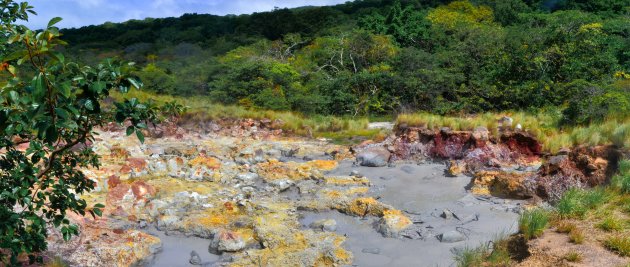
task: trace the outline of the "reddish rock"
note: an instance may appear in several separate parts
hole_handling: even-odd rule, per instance
[[[137,200],[138,199],[142,199],[149,196],[155,196],[156,192],[155,188],[151,185],[147,184],[143,181],[136,181],[131,184],[131,188],[133,193]]]
[[[129,185],[122,183],[111,189],[110,189],[107,196],[107,203],[112,207],[117,206],[117,205],[129,191],[130,187]]]
[[[115,175],[111,175],[108,179],[107,181],[108,187],[110,190],[118,186],[121,182],[120,177]]]

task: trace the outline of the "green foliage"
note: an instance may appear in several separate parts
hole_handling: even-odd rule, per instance
[[[519,230],[524,236],[527,240],[536,238],[542,235],[543,231],[548,228],[549,216],[549,212],[545,210],[540,208],[536,208],[536,209],[525,211],[521,216],[519,220]]]
[[[22,266],[18,261],[18,255],[24,253],[28,255],[31,262],[41,262],[41,257],[34,256],[47,248],[48,226],[58,228],[67,241],[80,230],[66,218],[67,211],[85,215],[100,216],[104,207],[101,203],[91,207],[78,196],[94,188],[95,184],[78,169],[99,166],[98,156],[91,150],[88,144],[93,141],[93,128],[115,119],[119,123],[131,120],[131,128],[142,140],[141,129],[157,117],[153,110],[133,99],[119,105],[112,111],[115,115],[105,111],[100,102],[113,91],[126,92],[131,88],[138,88],[142,85],[129,74],[132,70],[132,65],[113,60],[105,60],[93,67],[80,65],[67,60],[57,47],[66,43],[59,39],[59,30],[54,26],[61,18],[53,18],[45,30],[33,31],[24,26],[13,24],[18,19],[26,19],[32,8],[28,4],[1,0],[0,50],[1,76],[7,78],[0,81],[0,102],[3,106],[0,110],[0,147],[3,153],[0,159],[0,231],[0,265]]]
[[[368,0],[350,2],[336,6],[282,9],[242,16],[220,16],[189,14],[176,18],[134,20],[123,23],[64,30],[64,35],[78,45],[68,48],[86,63],[105,56],[118,55],[147,65],[137,72],[151,91],[177,95],[210,95],[215,102],[231,105],[237,104],[254,109],[289,110],[307,114],[344,115],[380,115],[419,111],[448,115],[510,110],[534,110],[551,107],[564,109],[562,126],[586,125],[614,119],[625,120],[630,117],[630,96],[628,92],[630,60],[626,0],[594,1],[526,1],[520,0],[428,1],[409,0],[401,1]],[[614,137],[599,141],[626,145],[630,131],[621,129]],[[555,151],[571,141],[568,132],[547,145]],[[597,137],[585,131],[589,143],[596,141]]]

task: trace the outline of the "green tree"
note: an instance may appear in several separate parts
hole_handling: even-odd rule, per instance
[[[94,188],[95,183],[80,172],[81,168],[99,166],[98,156],[88,147],[93,138],[94,128],[112,120],[119,122],[132,121],[126,133],[136,135],[143,140],[141,129],[146,127],[147,120],[157,118],[156,114],[134,99],[117,104],[111,113],[107,113],[101,103],[111,90],[126,92],[129,88],[141,86],[136,79],[128,75],[132,65],[110,60],[106,60],[94,68],[67,61],[58,50],[59,45],[65,44],[59,37],[59,30],[54,26],[61,18],[53,18],[44,31],[33,31],[24,26],[16,25],[15,21],[28,19],[28,14],[35,14],[27,3],[18,3],[11,0],[1,0],[0,5],[0,70],[6,78],[0,81],[0,150],[2,154],[0,159],[0,249],[9,255],[0,254],[0,265],[19,265],[18,256],[22,253],[28,254],[31,262],[43,260],[35,254],[47,248],[47,228],[52,227],[59,228],[65,240],[78,233],[78,227],[65,218],[68,211],[84,215],[100,216],[104,206],[99,204],[91,207],[78,196]]]

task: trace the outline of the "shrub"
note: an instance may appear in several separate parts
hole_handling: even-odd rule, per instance
[[[526,239],[531,239],[536,238],[542,235],[543,231],[547,228],[549,220],[549,212],[541,208],[537,208],[524,212],[519,219],[519,229]]]

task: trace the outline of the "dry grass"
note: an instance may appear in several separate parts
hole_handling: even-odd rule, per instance
[[[604,122],[586,126],[566,127],[560,127],[561,115],[556,112],[541,112],[537,114],[533,114],[522,112],[507,112],[503,113],[485,113],[477,115],[458,117],[443,116],[425,113],[407,114],[400,114],[397,119],[397,124],[405,124],[409,126],[424,127],[435,129],[442,127],[448,127],[454,130],[472,130],[480,126],[485,127],[494,134],[498,134],[498,120],[505,115],[514,119],[513,127],[520,124],[523,130],[528,132],[537,138],[542,144],[546,151],[556,152],[563,148],[568,148],[578,145],[597,145],[614,144],[621,147],[630,147],[630,118],[608,118]]]
[[[581,262],[583,258],[581,254],[579,252],[574,251],[567,253],[564,257],[564,259],[570,262],[574,262],[577,263]]]
[[[193,121],[203,121],[230,118],[228,119],[238,119],[242,118],[280,120],[284,122],[282,129],[298,135],[330,138],[338,141],[358,136],[360,137],[371,138],[381,134],[381,130],[373,130],[367,129],[369,119],[365,118],[359,118],[327,116],[313,116],[307,117],[293,112],[281,111],[259,110],[248,109],[237,106],[230,106],[218,104],[214,104],[209,98],[201,96],[189,97],[181,97],[166,95],[159,95],[133,89],[125,95],[115,92],[111,96],[118,101],[124,98],[136,98],[142,101],[147,101],[152,100],[158,103],[163,103],[175,101],[187,107],[187,111],[186,118]]]

